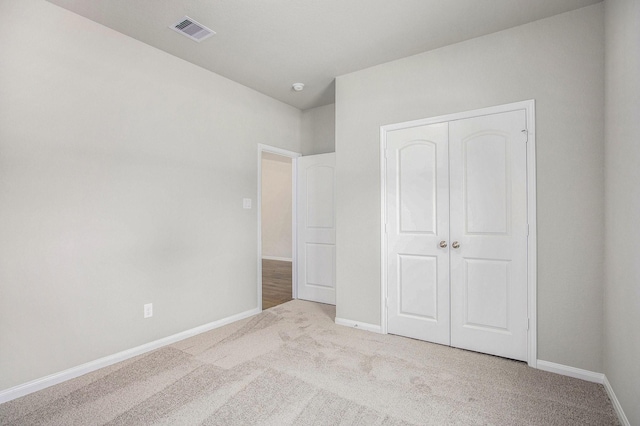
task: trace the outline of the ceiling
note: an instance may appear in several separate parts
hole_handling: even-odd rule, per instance
[[[335,98],[334,77],[386,62],[505,29],[596,3],[600,0],[288,0],[48,0],[53,3],[124,34],[303,110],[332,103]],[[186,15],[215,31],[216,35],[198,43],[168,28]],[[303,92],[295,92],[291,85],[297,82],[305,83]]]

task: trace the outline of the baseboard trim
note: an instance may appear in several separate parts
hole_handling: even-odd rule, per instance
[[[59,372],[18,385],[0,392],[0,404],[29,394],[66,381],[105,367],[185,339],[204,332],[229,324],[233,322],[253,316],[262,312],[258,307],[250,310],[209,323],[151,342],[120,352]]]
[[[617,415],[620,422],[623,426],[631,426],[630,422],[626,416],[620,403],[610,383],[604,374],[604,380],[603,384],[615,410]]]
[[[381,334],[382,332],[381,326],[377,325],[370,324],[336,317],[335,320],[335,324],[350,327]]]
[[[560,364],[537,359],[537,366],[538,369],[580,379],[591,382],[603,384],[604,380],[604,374],[590,371]]]
[[[537,360],[537,368],[543,370],[596,383],[603,385],[610,399],[621,424],[624,426],[630,426],[630,423],[624,412],[622,407],[612,387],[605,374],[577,368],[551,362],[542,360]]]
[[[279,261],[292,262],[292,258],[281,257],[273,256],[264,256],[263,254],[262,259],[265,260],[274,260]]]

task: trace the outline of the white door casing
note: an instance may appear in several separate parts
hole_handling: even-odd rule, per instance
[[[298,298],[322,303],[335,304],[336,261],[335,251],[335,153],[322,154],[299,157],[297,163],[298,176],[297,213],[298,262],[297,267]]]
[[[402,267],[403,249],[397,215],[402,215],[402,208],[429,206],[428,210],[434,211],[434,207],[425,202],[430,191],[423,192],[423,203],[398,203],[401,155],[395,144],[400,136],[405,135],[405,149],[417,141],[429,139],[427,129],[438,123],[450,126],[443,145],[449,157],[447,164],[436,172],[439,184],[447,181],[446,194],[452,197],[446,201],[447,230],[451,232],[445,240],[448,246],[439,253],[447,259],[449,278],[446,287],[450,294],[450,345],[527,361],[531,367],[536,367],[536,316],[535,159],[534,100],[386,126],[381,127],[382,243],[382,331],[400,334],[446,344],[448,337],[428,332],[416,315],[406,317],[414,324],[401,326],[401,332],[397,331],[397,312],[403,310],[397,302],[402,290],[402,271],[409,278],[433,274],[427,266],[427,257],[404,256],[407,261]],[[426,176],[433,175],[433,171],[424,166],[414,186],[429,185]],[[429,314],[422,300],[404,306],[422,307],[422,314]],[[414,157],[420,157],[418,147],[414,147]],[[440,215],[444,208],[436,205],[435,210]],[[422,158],[428,158],[427,150],[423,149]],[[416,158],[414,164],[427,163]],[[410,132],[422,131],[421,135]],[[439,196],[438,203],[445,199]]]
[[[450,344],[449,318],[449,269],[448,248],[439,246],[441,241],[447,242],[449,238],[448,167],[447,139],[448,135],[448,123],[435,124],[392,131],[387,134],[387,194],[388,306],[388,332],[448,345]]]
[[[292,267],[295,270],[297,263],[297,229],[295,221],[297,214],[296,210],[297,206],[295,200],[297,196],[297,183],[296,160],[302,154],[280,148],[258,143],[257,158],[257,207],[257,306],[258,310],[262,310],[262,212],[262,153],[266,152],[291,158],[292,160],[292,198],[294,201],[292,203]],[[297,297],[297,278],[295,273],[292,273],[292,295],[295,300]]]
[[[451,276],[451,346],[527,361],[527,191],[526,168],[526,115],[521,110],[453,121],[449,123],[450,185],[450,222],[451,244],[450,254]]]

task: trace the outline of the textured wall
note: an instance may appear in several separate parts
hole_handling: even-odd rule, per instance
[[[335,151],[335,103],[302,111],[301,134],[302,154],[306,155],[327,153]]]
[[[0,1],[0,49],[2,56],[0,71],[0,349],[0,390],[256,307],[257,209],[243,210],[242,197],[257,199],[257,143],[263,143],[299,152],[300,111],[44,1]],[[154,317],[143,320],[143,303],[154,303]]]
[[[636,0],[607,0],[605,4],[606,48],[606,122],[605,162],[606,182],[606,260],[604,321],[605,333],[604,371],[614,390],[631,424],[640,426],[640,332],[638,328],[640,321],[640,113],[640,3]]]

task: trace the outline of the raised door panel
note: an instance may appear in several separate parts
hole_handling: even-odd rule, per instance
[[[334,186],[334,171],[333,167],[325,165],[317,165],[306,168],[306,205],[307,227],[311,229],[334,229],[334,198],[333,194]]]
[[[306,243],[306,254],[305,258],[306,268],[305,280],[307,286],[323,287],[332,290],[335,286],[335,245],[328,244]]]
[[[437,234],[437,200],[436,196],[437,190],[437,181],[436,176],[437,164],[436,145],[429,141],[419,141],[403,147],[398,150],[398,170],[399,188],[398,193],[399,229],[400,233],[420,233]]]
[[[508,169],[509,147],[507,135],[499,133],[486,133],[477,135],[464,141],[463,145],[464,197],[463,202],[465,213],[465,222],[466,234],[507,234],[509,226],[509,208],[511,204],[509,178],[510,174]]]
[[[464,327],[474,327],[494,331],[509,332],[509,314],[508,309],[509,290],[512,285],[509,268],[510,261],[483,259],[464,259],[465,270],[464,293],[465,316]]]
[[[406,317],[416,317],[422,319],[436,321],[438,317],[438,279],[437,256],[402,255],[398,255],[398,297],[399,303],[398,315]]]

